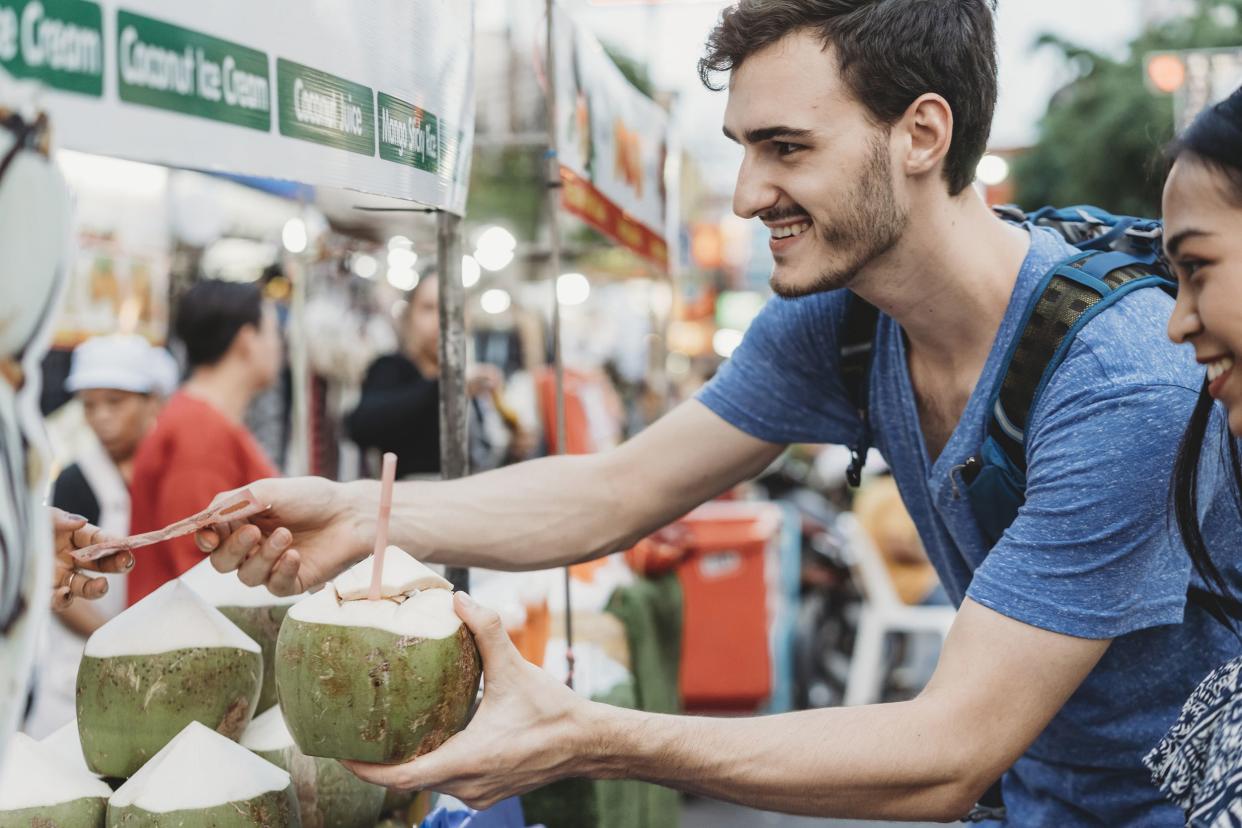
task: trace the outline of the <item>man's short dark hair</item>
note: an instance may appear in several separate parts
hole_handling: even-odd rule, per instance
[[[817,34],[826,46],[833,47],[845,83],[880,125],[892,125],[920,95],[931,92],[945,97],[954,115],[952,141],[946,159],[945,173],[950,194],[957,195],[975,180],[975,168],[985,151],[997,95],[997,76],[993,0],[743,0],[726,10],[707,40],[705,56],[698,63],[703,84],[716,91],[724,87],[712,82],[713,73],[736,70],[749,56],[795,32],[804,30]]]
[[[255,285],[214,280],[205,280],[196,283],[183,294],[178,304],[174,329],[175,335],[184,345],[189,368],[214,365],[220,361],[228,351],[240,330],[248,324],[258,329],[262,316],[262,294]]]

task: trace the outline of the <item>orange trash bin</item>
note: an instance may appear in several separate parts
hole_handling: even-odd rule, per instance
[[[767,601],[766,550],[780,531],[780,508],[770,503],[716,501],[702,505],[680,521],[687,530],[687,555],[677,568],[683,592],[683,621],[680,687],[685,710],[702,712],[754,712],[770,696],[772,680]]]

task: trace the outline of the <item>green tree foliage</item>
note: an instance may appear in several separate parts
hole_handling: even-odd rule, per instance
[[[1054,96],[1039,126],[1039,139],[1031,150],[1013,161],[1017,202],[1029,210],[1046,204],[1065,205],[1089,202],[1122,214],[1158,216],[1163,178],[1162,151],[1173,136],[1173,99],[1152,93],[1144,82],[1144,56],[1153,51],[1242,45],[1242,0],[1199,0],[1195,14],[1146,29],[1130,44],[1125,58],[1117,60],[1052,35],[1040,38],[1039,45],[1057,49],[1077,75]]]

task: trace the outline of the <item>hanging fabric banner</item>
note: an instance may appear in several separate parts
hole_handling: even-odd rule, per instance
[[[464,213],[474,124],[473,3],[456,0],[294,0],[183,2],[160,0],[0,0],[0,66],[13,76],[42,82],[59,146],[137,161],[359,190],[408,200],[460,214]]]
[[[668,249],[665,237],[667,198],[664,175],[668,146],[669,118],[665,110],[632,85],[590,32],[558,8],[556,27],[556,76],[559,156],[563,189],[562,203],[566,210],[663,269],[668,268]]]

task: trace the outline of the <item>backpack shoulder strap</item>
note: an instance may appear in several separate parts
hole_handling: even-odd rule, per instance
[[[990,399],[988,433],[1003,450],[1013,467],[1024,474],[1026,469],[1025,443],[1027,423],[1040,395],[1068,351],[1077,333],[1096,315],[1131,291],[1152,286],[1172,291],[1175,285],[1160,264],[1115,251],[1086,251],[1075,255],[1053,267],[1044,277],[1028,303],[1018,336],[1011,345],[1002,367],[1001,378]]]
[[[840,374],[849,401],[858,414],[862,424],[858,439],[850,447],[851,461],[847,471],[847,479],[850,485],[856,487],[860,485],[861,473],[871,442],[871,432],[869,412],[869,383],[876,326],[879,314],[878,309],[853,293],[849,293],[844,321],[838,337]]]

